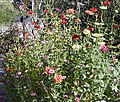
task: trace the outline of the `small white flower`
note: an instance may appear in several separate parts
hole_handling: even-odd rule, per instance
[[[103,10],[107,9],[107,6],[100,6],[100,9],[104,9]]]
[[[25,73],[29,72],[27,71],[29,70],[25,70]]]
[[[105,35],[100,33],[99,33],[95,33],[91,35],[94,37],[103,37]]]
[[[116,10],[115,9],[115,13],[118,13],[120,11]]]
[[[98,45],[105,45],[105,42],[98,42]]]
[[[100,23],[96,22],[94,24],[99,26],[100,25],[104,25],[104,23]]]
[[[18,71],[18,75],[21,75],[23,73],[19,72]]]
[[[73,49],[78,51],[82,46],[77,44],[73,44],[72,49],[73,47]]]
[[[85,30],[84,28],[83,33],[86,35],[90,34],[90,30],[86,29]]]

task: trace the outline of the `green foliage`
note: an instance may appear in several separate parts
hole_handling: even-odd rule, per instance
[[[11,97],[11,102],[72,102],[92,102],[104,100],[107,102],[112,102],[119,99],[119,96],[118,96],[120,88],[119,83],[120,67],[120,63],[114,54],[111,53],[112,45],[110,42],[114,39],[114,35],[114,34],[118,33],[118,28],[114,28],[112,24],[116,24],[114,21],[109,23],[108,19],[112,20],[115,15],[109,17],[108,15],[110,4],[108,4],[106,9],[101,9],[98,7],[96,7],[98,11],[94,12],[86,12],[86,10],[79,9],[76,13],[73,9],[66,9],[62,12],[57,11],[49,5],[45,5],[45,10],[41,14],[44,19],[43,19],[45,26],[43,29],[38,26],[33,28],[33,30],[38,32],[38,39],[29,39],[29,33],[25,33],[30,29],[24,29],[23,34],[23,40],[22,38],[23,43],[18,44],[15,48],[9,50],[4,59],[4,69],[6,73],[4,77],[7,83],[6,88]],[[83,18],[78,18],[80,14]],[[103,6],[101,3],[99,6]],[[113,35],[113,36],[109,36],[109,34]],[[102,14],[102,16],[99,15]],[[92,30],[89,29],[92,28]]]
[[[0,24],[9,24],[10,21],[11,23],[12,18],[17,15],[18,15],[18,11],[16,11],[13,9],[13,5],[9,2],[11,1],[5,1],[7,2],[3,1],[0,1]]]

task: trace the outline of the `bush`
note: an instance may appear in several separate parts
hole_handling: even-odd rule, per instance
[[[103,3],[103,4],[99,2],[99,6],[94,5],[94,7],[85,9],[86,5],[85,4],[83,9],[75,10],[71,8],[68,9],[63,12],[58,8],[51,8],[48,4],[42,13],[44,28],[38,25],[33,25],[32,29],[38,33],[39,35],[37,39],[29,38],[29,29],[23,31],[23,38],[21,43],[14,48],[9,50],[4,59],[4,70],[6,71],[5,76],[6,83],[6,87],[11,99],[11,102],[72,102],[88,102],[105,100],[106,101],[113,101],[118,100],[119,96],[118,97],[119,91],[119,83],[118,83],[120,71],[120,64],[115,55],[112,54],[112,43],[108,43],[114,39],[114,34],[118,33],[119,25],[115,26],[114,28],[113,24],[117,25],[114,21],[110,22],[116,14],[112,16],[108,16],[109,9],[113,3],[108,1]],[[27,13],[32,16],[32,12]],[[38,18],[38,22],[42,19]],[[113,36],[108,36],[111,34]]]

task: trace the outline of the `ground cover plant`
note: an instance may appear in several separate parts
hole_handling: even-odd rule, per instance
[[[107,1],[101,0],[97,0],[98,2],[90,0],[89,5],[86,3],[78,2],[77,6],[74,10],[69,4],[68,8],[63,10],[59,8],[52,7],[46,1],[41,14],[42,18],[37,18],[37,22],[31,22],[29,27],[24,26],[22,31],[17,33],[16,37],[19,41],[14,48],[10,49],[3,58],[5,75],[4,75],[6,86],[7,91],[10,97],[11,102],[98,102],[102,101],[109,102],[119,101],[120,93],[120,84],[119,80],[120,72],[119,52],[120,46],[118,39],[116,43],[116,38],[120,37],[119,33],[120,26],[116,19],[119,15],[119,8],[114,5],[120,2],[116,1],[118,0],[112,1],[113,0]],[[35,12],[29,11],[25,14],[34,19]],[[18,36],[20,32],[24,35],[20,40]],[[31,29],[33,34],[31,37]],[[41,20],[42,22],[43,25],[41,25]]]
[[[13,8],[12,4],[10,0],[2,0],[4,1],[1,0],[0,3],[0,24],[2,25],[7,24],[7,25],[11,22],[13,17],[17,15],[18,15],[18,11],[14,9]]]

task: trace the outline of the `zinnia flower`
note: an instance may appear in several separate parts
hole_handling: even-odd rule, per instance
[[[54,78],[55,83],[61,83],[63,80],[63,76],[61,75],[55,75]]]
[[[89,10],[93,12],[94,13],[98,11],[97,8],[90,8]]]
[[[46,10],[43,11],[46,13],[48,13],[50,11],[46,9]]]
[[[77,51],[79,51],[79,48],[80,50],[82,46],[77,44],[73,44],[72,48]]]
[[[67,9],[66,12],[68,14],[73,14],[74,13],[74,9],[70,8],[71,9]]]
[[[66,24],[67,22],[67,21],[63,19],[60,23],[62,24]]]
[[[74,101],[75,99],[75,102],[79,102],[80,100],[80,98],[79,97],[75,97]]]
[[[32,93],[29,95],[33,96],[36,96],[36,93]]]
[[[43,64],[43,62],[40,62],[36,65],[39,67],[41,67]]]
[[[105,35],[101,33],[93,33],[92,36],[97,38],[98,37],[103,37]]]
[[[108,51],[108,47],[105,45],[100,45],[99,50],[103,52],[107,52]]]
[[[38,28],[37,29],[41,27],[39,25],[35,25],[34,28]]]
[[[89,10],[85,10],[85,13],[90,15],[94,15],[94,13],[93,12]]]
[[[72,40],[79,40],[80,39],[80,35],[74,34],[73,33]]]
[[[65,95],[62,97],[67,98],[68,98],[68,95]]]
[[[4,70],[8,72],[11,72],[13,70],[10,68],[5,68]]]
[[[94,31],[94,28],[87,28],[87,30]]]
[[[81,21],[78,17],[78,19],[75,19],[74,23],[75,21],[76,23]]]
[[[36,22],[31,22],[32,25],[36,24],[34,23]]]
[[[23,32],[24,35],[29,33],[27,32]]]
[[[107,9],[107,6],[100,6],[100,9],[104,9],[103,10]]]
[[[119,28],[120,28],[120,26],[115,24],[113,24],[112,27],[116,29]]]
[[[45,67],[44,71],[46,74],[50,74],[49,75],[54,73],[55,72],[54,67]]]
[[[27,15],[32,15],[33,13],[33,11],[29,11],[28,10]]]
[[[59,8],[55,8],[56,11],[59,12],[60,12],[60,9]]]
[[[19,72],[18,71],[17,75],[21,75],[23,73]]]
[[[85,30],[84,28],[83,33],[86,35],[90,34],[90,30],[86,29]]]
[[[86,45],[86,48],[90,49],[92,47],[90,45]]]
[[[104,0],[103,5],[108,6],[106,5],[110,5],[110,2],[109,1],[105,1]]]
[[[59,14],[60,19],[67,19],[67,17],[63,14]]]

